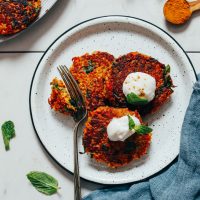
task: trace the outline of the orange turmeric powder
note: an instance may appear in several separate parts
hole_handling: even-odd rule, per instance
[[[163,9],[164,15],[167,21],[168,21],[174,24],[182,24],[187,21],[190,17],[192,13],[190,9],[190,7],[189,3],[185,0],[168,0],[165,4]]]

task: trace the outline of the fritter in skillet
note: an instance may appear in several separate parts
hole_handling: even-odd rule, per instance
[[[148,149],[150,145],[151,137],[151,133],[143,135],[138,134],[134,134],[125,140],[124,142],[120,141],[110,141],[108,137],[107,131],[107,127],[111,120],[115,117],[117,118],[128,115],[135,115],[140,121],[142,124],[142,119],[137,111],[131,111],[126,108],[115,108],[104,106],[98,108],[90,113],[87,121],[85,127],[83,137],[83,145],[86,153],[90,154],[96,161],[104,163],[108,166],[112,168],[120,167],[125,165],[134,160],[138,159],[142,156],[146,154]]]
[[[120,57],[113,63],[111,76],[106,83],[107,97],[109,101],[111,106],[116,107],[128,107],[134,110],[137,109],[140,114],[144,115],[149,113],[153,113],[159,109],[169,98],[173,91],[172,89],[173,85],[172,80],[167,69],[165,65],[159,62],[155,59],[149,56],[147,56],[137,52],[132,52]],[[126,98],[123,93],[122,88],[123,83],[126,78],[129,74],[134,72],[141,72],[146,73],[154,77],[156,81],[156,85],[155,98],[150,102],[146,105],[138,106],[133,106],[127,103]]]
[[[41,0],[0,0],[0,34],[3,35],[13,34],[18,32],[24,29],[28,26],[38,17],[41,7]]]

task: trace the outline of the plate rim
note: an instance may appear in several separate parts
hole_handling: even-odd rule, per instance
[[[198,80],[198,77],[195,69],[193,64],[191,60],[184,49],[183,48],[173,36],[172,36],[166,31],[153,23],[143,19],[136,17],[125,15],[103,15],[105,16],[100,16],[88,19],[76,24],[65,31],[60,35],[50,44],[41,57],[34,71],[31,81],[29,93],[29,109],[32,125],[35,133],[41,145],[45,150],[48,155],[57,165],[72,175],[75,174],[61,164],[59,162],[49,151],[45,146],[40,138],[40,137],[34,123],[32,111],[31,106],[31,97],[33,84],[36,73],[38,68],[44,57],[47,53],[50,48],[64,35],[75,28],[83,24],[94,20],[103,18],[116,17],[129,18],[144,22],[153,26],[157,28],[168,36],[175,42],[185,55],[191,66],[193,70],[196,81]],[[168,167],[172,163],[176,160],[179,154],[171,161],[171,162],[162,169],[159,171],[145,178],[141,179],[137,181],[133,181],[125,183],[120,183],[120,186],[122,184],[135,183],[149,179],[154,176],[155,176],[160,173]],[[119,184],[105,183],[101,183],[91,180],[85,179],[87,178],[79,177],[83,180],[85,180],[92,183],[97,183],[101,185],[119,185]]]

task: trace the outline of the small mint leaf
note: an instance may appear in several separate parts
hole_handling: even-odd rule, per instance
[[[135,125],[135,123],[133,119],[132,119],[130,115],[128,115],[129,125],[129,130],[130,130],[134,129]]]
[[[3,138],[6,151],[10,149],[9,143],[12,138],[15,137],[15,133],[14,124],[12,121],[6,121],[6,123],[5,121],[1,127]]]
[[[137,125],[139,126],[135,126],[134,129],[136,132],[136,133],[141,134],[147,134],[151,132],[152,132],[153,128],[152,130],[150,127],[143,125]]]
[[[165,66],[164,73],[165,75],[169,73],[170,73],[170,65],[169,64]]]
[[[170,76],[168,75],[166,75],[165,78],[164,83],[165,87],[169,88],[173,87],[172,81]]]
[[[58,182],[55,178],[48,174],[44,172],[34,171],[33,171],[29,173],[28,172],[27,177],[31,183],[35,188],[35,189],[44,194],[49,195],[55,194],[59,188],[58,186]]]
[[[134,105],[144,105],[148,103],[148,100],[145,98],[141,98],[134,93],[132,92],[129,94],[128,94],[126,98],[128,103]]]

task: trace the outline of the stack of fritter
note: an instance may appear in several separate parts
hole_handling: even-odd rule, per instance
[[[107,134],[107,126],[114,117],[118,118],[127,115],[134,115],[139,118],[142,124],[140,114],[143,115],[153,113],[159,109],[167,100],[173,92],[172,88],[173,84],[167,67],[153,58],[136,52],[129,53],[116,59],[111,55],[105,52],[94,52],[92,55],[86,54],[82,56],[73,58],[73,63],[70,69],[73,76],[79,85],[85,99],[88,111],[89,111],[89,117],[84,130],[83,139],[83,144],[86,152],[90,154],[97,161],[105,163],[110,167],[119,167],[139,158],[147,152],[151,139],[151,133],[143,135],[134,134],[123,142],[119,141],[109,141]],[[156,84],[155,98],[146,105],[135,106],[128,104],[122,90],[123,83],[127,76],[133,72],[143,72],[148,74],[155,78]],[[52,83],[52,92],[48,102],[54,110],[70,114],[76,109],[71,101],[67,90],[62,90],[58,87],[55,87],[55,83],[60,85],[59,80],[55,78]]]

